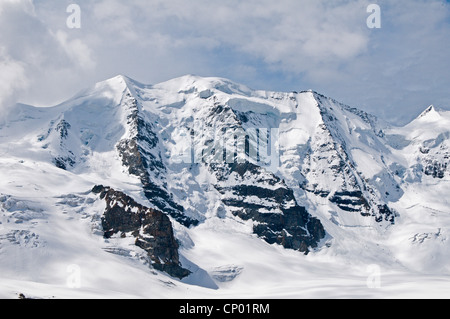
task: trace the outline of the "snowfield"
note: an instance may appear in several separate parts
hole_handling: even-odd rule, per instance
[[[30,298],[196,298],[450,298],[450,173],[449,162],[450,112],[429,108],[414,121],[403,127],[390,126],[363,112],[349,107],[311,91],[288,93],[256,91],[224,79],[187,76],[152,86],[142,84],[123,76],[118,76],[84,91],[58,106],[43,109],[19,104],[0,124],[0,298],[18,298],[20,293]],[[139,126],[133,126],[134,113],[152,134],[142,137],[142,153],[156,165],[148,168],[148,179],[169,195],[165,207],[176,209],[169,199],[183,207],[183,214],[199,224],[188,227],[169,214],[178,243],[181,265],[192,273],[182,280],[152,268],[147,252],[137,246],[129,234],[105,239],[101,221],[106,203],[90,190],[96,185],[105,185],[120,190],[147,207],[160,209],[160,203],[146,197],[142,175],[133,174],[125,164],[126,152],[118,152],[117,143],[139,136]],[[274,171],[262,165],[262,169],[228,173],[191,160],[204,155],[192,145],[205,145],[210,137],[188,131],[200,121],[220,133],[227,128],[248,130],[277,128],[279,135],[276,145],[280,163]],[[235,213],[239,208],[232,205],[236,201],[258,208],[261,214],[283,214],[283,210],[300,205],[323,225],[326,235],[307,254],[265,241],[253,231],[257,220],[239,218]],[[295,200],[277,204],[271,197],[236,192],[237,186],[262,188],[264,194],[287,188],[291,190]],[[382,205],[387,205],[394,215],[385,215]],[[255,145],[261,154],[267,150]],[[185,160],[180,162],[174,154],[180,155]],[[293,235],[285,230],[286,238]]]

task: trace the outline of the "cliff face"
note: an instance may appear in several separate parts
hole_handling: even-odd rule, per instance
[[[148,208],[139,204],[130,197],[119,191],[99,185],[94,187],[92,191],[100,196],[106,203],[106,208],[102,218],[102,225],[105,238],[110,238],[117,235],[123,238],[131,236],[136,238],[135,244],[147,252],[154,268],[166,272],[175,277],[182,278],[187,276],[191,272],[181,267],[179,259],[178,248],[178,244],[174,236],[172,225],[170,219],[163,212]]]
[[[283,180],[257,166],[250,163],[236,164],[219,168],[213,164],[209,169],[216,175],[218,182],[215,187],[222,195],[222,203],[231,210],[233,215],[245,220],[251,220],[255,222],[253,232],[270,244],[279,244],[286,248],[298,250],[307,254],[310,248],[316,248],[319,241],[325,237],[325,231],[319,220],[311,216],[304,207],[299,206],[292,190],[287,187]],[[248,184],[249,179],[252,183]]]

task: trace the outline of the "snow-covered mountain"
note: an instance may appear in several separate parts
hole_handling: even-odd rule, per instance
[[[313,91],[283,93],[253,90],[225,79],[186,76],[155,85],[144,85],[124,76],[117,76],[84,91],[58,106],[46,108],[18,105],[0,124],[0,296],[13,297],[20,292],[35,297],[122,297],[249,297],[297,297],[336,296],[423,295],[437,288],[450,296],[449,275],[449,161],[450,113],[430,107],[414,121],[403,127],[393,127],[362,111],[342,104]],[[382,279],[380,289],[368,289],[374,264]]]

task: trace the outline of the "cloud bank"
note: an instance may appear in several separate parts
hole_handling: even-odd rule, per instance
[[[51,1],[47,0],[1,0],[0,5],[0,68],[1,72],[0,103],[18,101],[40,105],[51,105],[98,81],[119,74],[124,74],[146,83],[155,83],[190,73],[206,76],[223,76],[257,89],[288,90],[313,89],[353,106],[361,108],[387,119],[405,122],[432,103],[439,107],[450,107],[450,98],[448,89],[450,64],[450,4],[442,0],[419,0],[375,1],[381,7],[382,29],[368,29],[366,22],[368,15],[366,8],[374,1],[358,0],[278,0],[215,1],[207,0],[132,0],[128,1],[108,0]],[[66,21],[69,15],[66,11],[68,5],[75,2],[81,9],[81,29],[68,29]]]

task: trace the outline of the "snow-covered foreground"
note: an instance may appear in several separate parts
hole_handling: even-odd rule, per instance
[[[417,119],[404,128],[384,127],[367,114],[341,105],[313,92],[293,93],[259,92],[223,80],[185,77],[151,87],[138,84],[127,78],[118,77],[98,84],[57,107],[44,109],[21,105],[16,112],[0,123],[0,298],[18,298],[20,294],[35,298],[450,298],[450,197],[450,178],[447,169],[450,114],[429,108]],[[141,204],[151,207],[159,204],[146,194],[142,174],[131,173],[123,158],[132,148],[118,153],[118,144],[133,137],[141,147],[139,156],[151,159],[146,178],[159,187],[158,191],[169,209],[173,200],[183,206],[185,215],[200,222],[197,226],[186,227],[171,216],[182,265],[193,273],[179,280],[152,268],[146,252],[135,244],[135,239],[129,236],[105,238],[101,222],[106,203],[90,190],[99,183],[122,191]],[[256,127],[278,129],[280,136],[280,162],[277,170],[248,170],[241,176],[216,174],[198,163],[178,163],[171,154],[186,152],[186,126],[199,119],[206,119],[223,128],[239,126],[249,131]],[[271,191],[290,187],[296,201],[323,225],[327,235],[307,254],[262,240],[254,231],[255,221],[238,218],[231,200],[241,200],[242,205],[261,205],[260,213],[279,212],[296,204],[293,199],[286,203],[274,203]],[[257,185],[262,196],[244,196],[234,190],[243,185]],[[396,216],[386,214],[382,204],[390,205]],[[148,135],[142,135],[134,122],[146,128]]]
[[[417,210],[417,206],[411,207],[408,214],[372,247],[367,247],[364,255],[360,254],[359,242],[353,241],[352,228],[346,238],[333,238],[340,245],[323,248],[306,256],[293,250],[287,250],[277,245],[270,245],[253,235],[248,226],[233,219],[212,218],[194,229],[177,228],[177,236],[182,244],[181,251],[183,265],[189,267],[193,274],[181,281],[149,268],[143,259],[144,254],[130,242],[120,243],[104,239],[96,221],[104,208],[95,195],[89,193],[92,182],[53,167],[48,164],[22,162],[18,159],[0,160],[1,172],[10,172],[11,180],[0,182],[0,193],[9,195],[0,198],[7,211],[2,213],[0,237],[0,298],[17,298],[20,293],[33,298],[418,298],[446,298],[450,296],[450,276],[441,273],[444,268],[448,273],[448,256],[436,255],[424,248],[417,248],[409,243],[410,234],[417,231],[417,219],[428,221],[420,226],[425,233],[436,229],[429,217],[439,214],[437,210]],[[430,271],[414,268],[416,257],[421,265],[424,255],[430,255],[425,270],[437,268],[442,275],[435,275]],[[392,250],[396,254],[389,258],[384,254],[372,254],[377,249]],[[371,260],[366,256],[380,256],[380,260]],[[41,180],[45,171],[45,183]],[[416,239],[428,240],[423,236]]]

